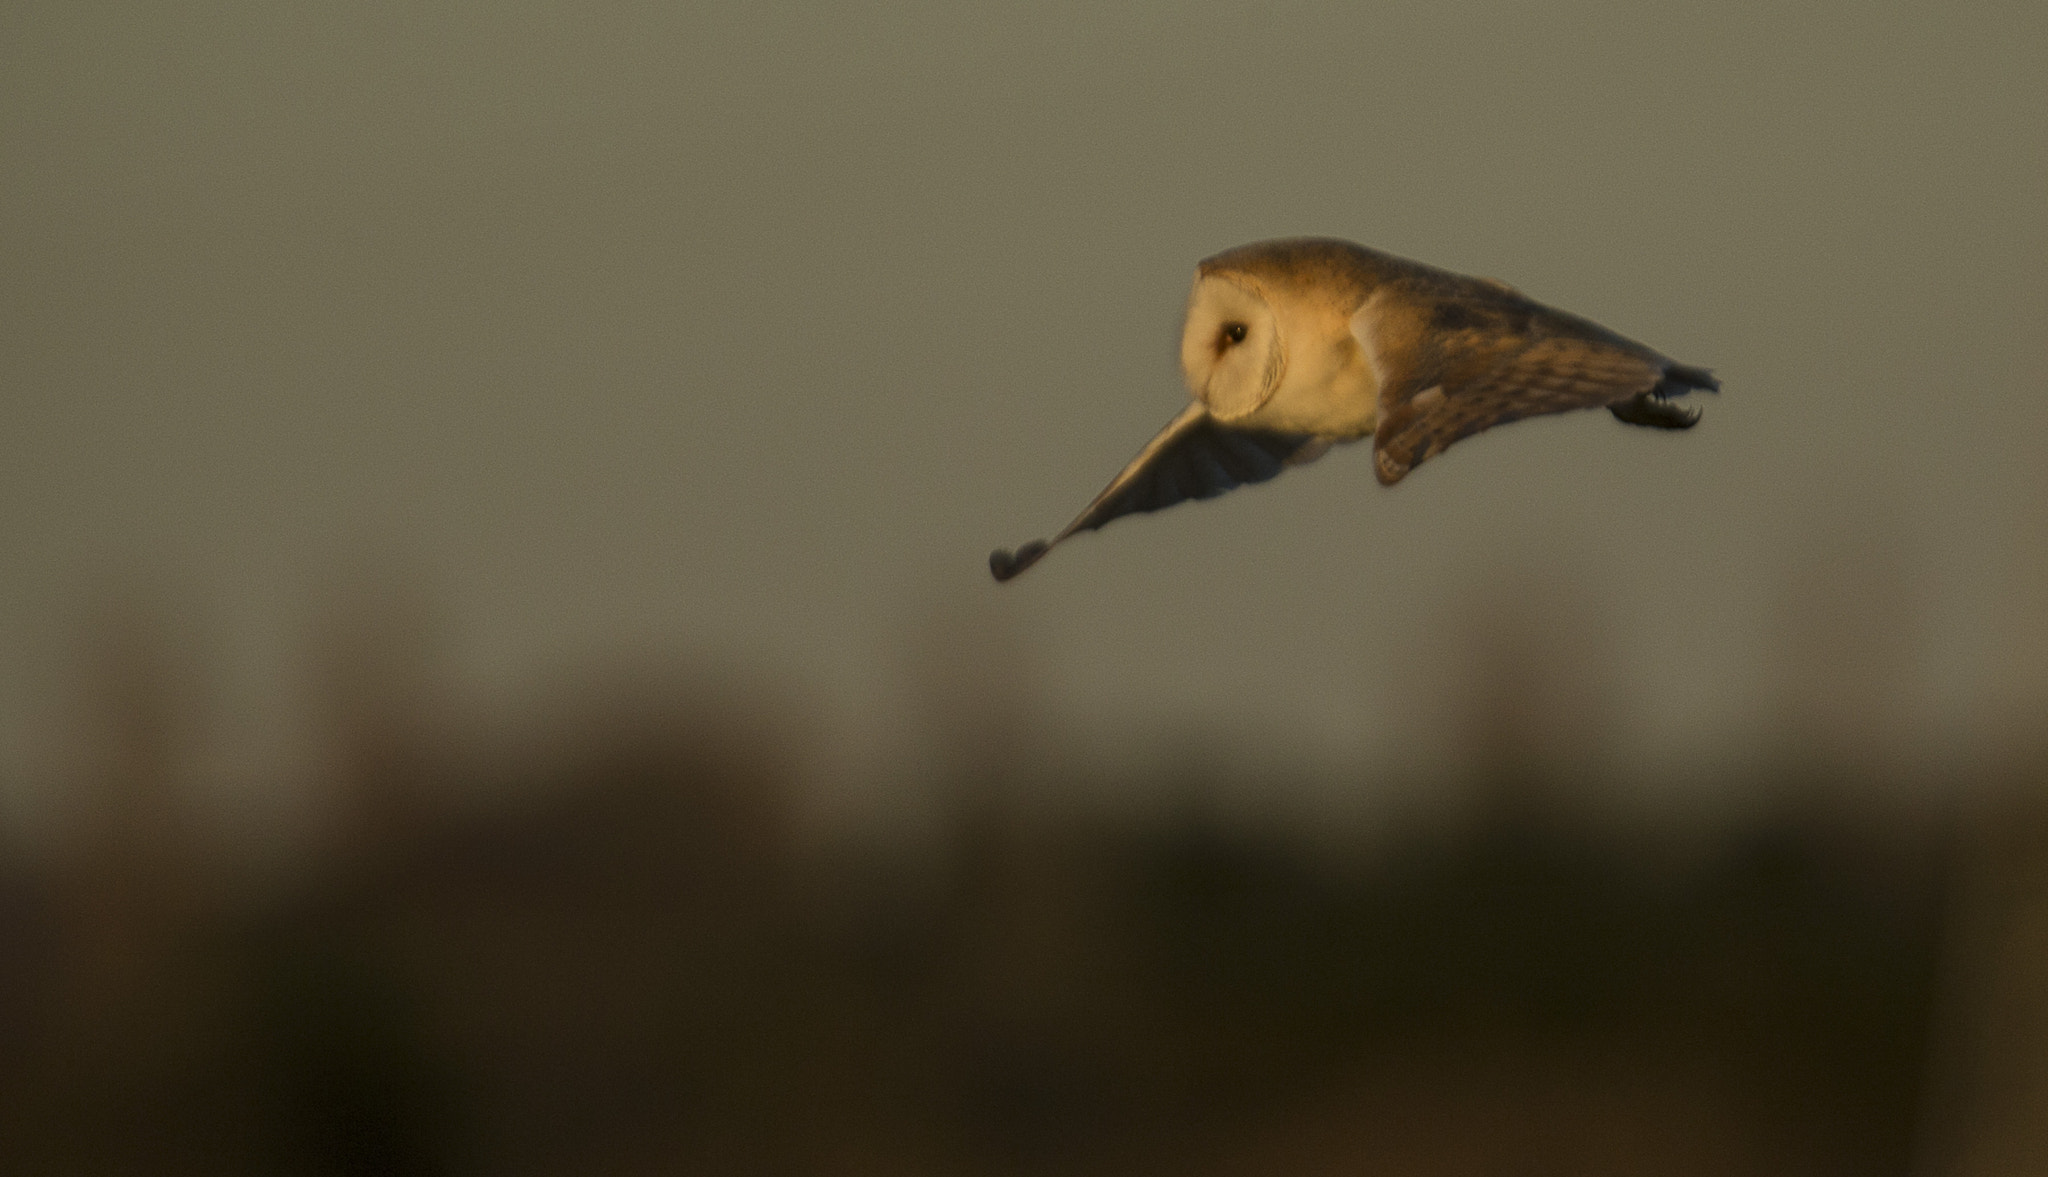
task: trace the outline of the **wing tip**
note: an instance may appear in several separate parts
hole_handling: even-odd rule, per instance
[[[1014,549],[997,549],[991,552],[989,558],[989,568],[995,580],[999,583],[1006,582],[1030,567],[1043,557],[1052,545],[1044,540],[1033,540]]]

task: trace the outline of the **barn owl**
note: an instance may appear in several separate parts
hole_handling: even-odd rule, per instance
[[[1180,366],[1193,399],[1069,525],[1051,537],[991,553],[990,568],[998,582],[1012,578],[1066,538],[1123,516],[1217,495],[1317,459],[1333,445],[1372,436],[1376,478],[1390,486],[1461,438],[1521,417],[1603,406],[1626,424],[1672,430],[1690,429],[1700,414],[1670,400],[1693,390],[1720,390],[1709,370],[1681,364],[1586,319],[1540,304],[1501,282],[1458,275],[1336,239],[1298,238],[1251,243],[1200,262],[1187,308],[1180,349]]]

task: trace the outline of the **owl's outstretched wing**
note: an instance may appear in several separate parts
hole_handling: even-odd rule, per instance
[[[1308,436],[1227,427],[1214,419],[1198,401],[1174,418],[1073,521],[1051,538],[1029,542],[1013,550],[1000,549],[990,554],[990,570],[998,581],[1006,581],[1039,560],[1049,549],[1077,532],[1096,529],[1124,515],[1158,510],[1187,500],[1211,498],[1239,486],[1271,479],[1288,466],[1312,461],[1328,448],[1328,442]]]
[[[1389,486],[1458,440],[1494,426],[1530,416],[1606,406],[1623,422],[1664,429],[1686,429],[1698,421],[1698,411],[1671,404],[1669,398],[1697,389],[1718,391],[1719,384],[1707,370],[1680,364],[1591,322],[1537,303],[1499,284],[1473,281],[1468,288],[1396,289],[1376,298],[1380,305],[1358,319],[1362,339],[1388,378],[1383,386],[1374,444],[1376,476]]]

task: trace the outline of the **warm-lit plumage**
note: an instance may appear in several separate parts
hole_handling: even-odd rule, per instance
[[[1699,414],[1671,403],[1670,397],[1720,387],[1708,370],[1684,365],[1587,320],[1536,302],[1498,281],[1461,276],[1336,239],[1298,238],[1254,243],[1201,261],[1190,297],[1181,348],[1182,372],[1195,399],[1065,528],[1051,538],[992,553],[989,566],[999,581],[1015,576],[1061,540],[1125,515],[1216,495],[1317,458],[1333,444],[1373,436],[1376,476],[1388,486],[1462,437],[1521,417],[1604,406],[1624,423],[1664,429],[1689,429]]]

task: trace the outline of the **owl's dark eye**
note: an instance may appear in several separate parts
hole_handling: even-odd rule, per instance
[[[1221,340],[1225,346],[1242,343],[1247,335],[1248,329],[1246,324],[1237,322],[1231,322],[1223,325],[1221,329]]]

